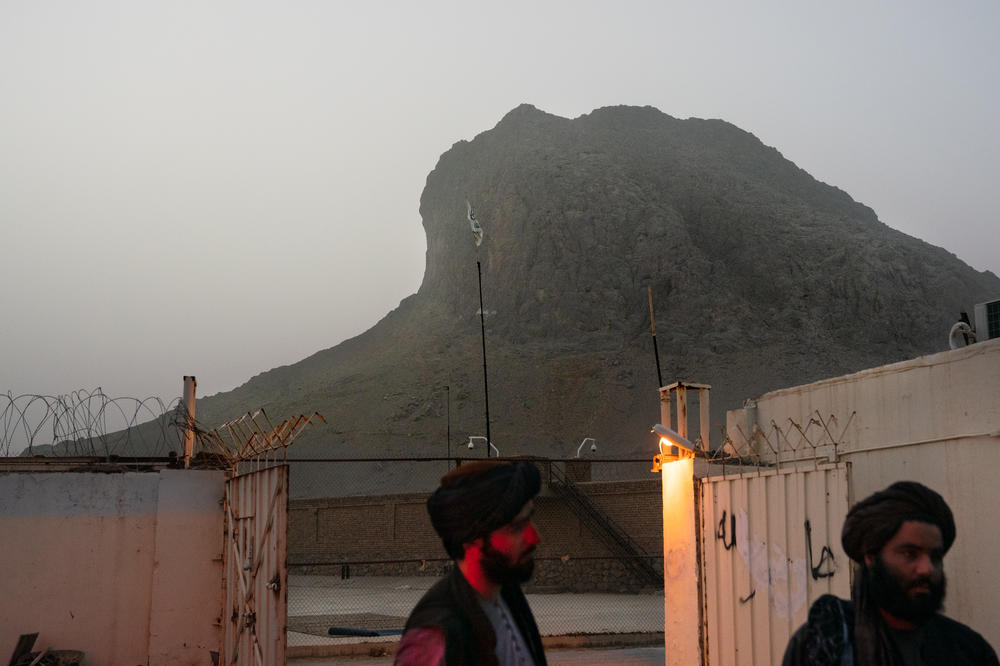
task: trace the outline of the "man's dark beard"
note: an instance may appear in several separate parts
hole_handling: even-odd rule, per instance
[[[929,578],[919,579],[913,583],[927,583],[930,591],[912,598],[888,569],[880,557],[876,556],[874,564],[869,570],[869,587],[872,599],[877,606],[898,618],[919,624],[927,620],[941,609],[946,589],[946,582],[943,572],[940,581],[936,582]]]
[[[511,564],[504,554],[492,547],[488,540],[483,541],[481,565],[484,572],[490,580],[501,585],[509,583],[522,583],[530,580],[534,567],[534,562],[533,558],[518,564]]]

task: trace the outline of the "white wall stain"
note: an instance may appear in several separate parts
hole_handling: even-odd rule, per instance
[[[745,509],[739,509],[736,516],[736,549],[750,573],[755,593],[755,599],[766,593],[769,603],[780,618],[787,619],[800,611],[807,603],[806,574],[806,563],[804,558],[789,559],[780,544],[772,544],[769,553],[767,542],[756,534],[750,535],[748,514]]]

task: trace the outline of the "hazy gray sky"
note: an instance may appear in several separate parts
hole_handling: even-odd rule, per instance
[[[291,363],[365,330],[420,286],[426,247],[417,205],[427,175],[451,144],[493,127],[505,113],[522,102],[570,118],[610,104],[652,105],[675,117],[722,118],[752,133],[820,180],[837,186],[874,209],[884,223],[953,252],[977,269],[1000,273],[1000,194],[994,168],[1000,149],[997,82],[1000,78],[1000,1],[782,2],[465,2],[140,2],[7,1],[0,4],[0,392],[58,394],[100,386],[111,396],[178,396],[183,374],[197,374],[201,396],[233,388],[263,370]]]

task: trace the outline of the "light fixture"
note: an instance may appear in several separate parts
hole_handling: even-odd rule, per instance
[[[653,468],[651,472],[657,473],[661,471],[663,463],[669,462],[685,458],[694,458],[696,449],[694,444],[669,427],[659,424],[654,424],[651,431],[659,435],[658,445],[659,453],[653,458]]]
[[[591,437],[585,437],[581,442],[578,448],[576,453],[576,457],[579,458],[580,457],[580,453],[584,445],[589,441],[591,443],[590,452],[596,452],[597,450],[596,440]]]
[[[487,454],[490,448],[495,452],[496,457],[500,457],[501,454],[498,448],[484,436],[470,436],[469,438],[468,447],[470,450],[475,448],[475,442],[478,440],[482,441],[484,444],[488,443]]]

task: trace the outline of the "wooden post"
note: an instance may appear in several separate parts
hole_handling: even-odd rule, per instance
[[[699,403],[700,413],[699,417],[700,423],[700,431],[702,446],[702,450],[707,451],[710,449],[710,407],[709,387],[699,387]]]
[[[671,427],[671,387],[660,387],[659,391],[660,395],[660,404],[661,408],[660,423],[667,427]]]
[[[685,384],[679,382],[676,384],[677,404],[677,425],[676,432],[683,437],[688,438],[688,428],[686,388]]]
[[[193,455],[194,435],[195,404],[196,396],[196,378],[193,376],[183,376],[184,385],[183,400],[186,411],[186,427],[184,433],[184,467],[188,468]]]
[[[656,366],[658,383],[658,387],[663,387],[663,382],[658,353],[658,349],[656,336],[651,285],[647,285],[652,339],[654,351],[654,357]]]

